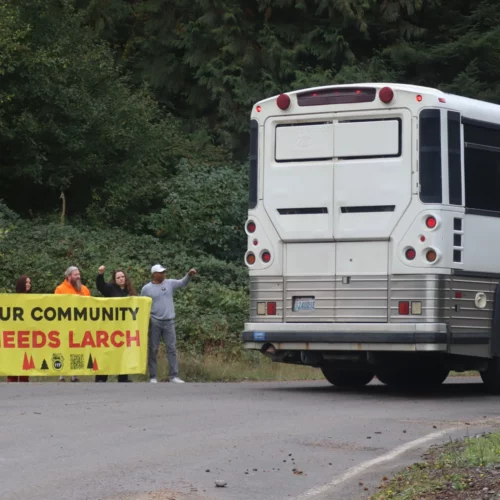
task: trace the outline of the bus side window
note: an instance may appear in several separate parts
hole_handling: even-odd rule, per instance
[[[500,212],[500,199],[499,195],[500,189],[500,125],[479,121],[466,118],[462,118],[464,129],[465,157],[464,155],[465,172],[466,208],[496,212]]]
[[[419,144],[420,198],[423,203],[442,203],[442,185],[441,162],[441,131],[440,120],[441,114],[439,109],[425,109],[420,112],[419,119]]]
[[[249,195],[249,208],[252,209],[256,207],[258,199],[258,137],[259,125],[257,120],[251,120],[250,131],[250,150]]]
[[[460,113],[456,112],[448,111],[448,165],[449,187],[449,203],[455,205],[462,205],[462,187],[461,164],[461,134]]]

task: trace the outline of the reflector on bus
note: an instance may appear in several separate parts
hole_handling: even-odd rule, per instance
[[[363,88],[347,87],[345,88],[330,88],[304,92],[297,94],[297,101],[299,106],[310,106],[336,104],[357,103],[374,102],[376,95],[376,88]]]

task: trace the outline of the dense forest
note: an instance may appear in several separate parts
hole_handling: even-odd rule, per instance
[[[51,293],[69,265],[79,265],[85,282],[92,286],[98,265],[125,266],[138,288],[148,280],[148,266],[159,261],[168,266],[170,275],[179,276],[195,265],[201,272],[194,285],[177,296],[180,345],[200,353],[215,349],[238,350],[237,335],[247,315],[246,269],[242,261],[246,243],[243,227],[248,203],[247,172],[249,113],[254,102],[287,90],[325,84],[368,81],[414,83],[500,103],[500,2],[491,0],[0,0],[0,292],[12,291],[17,275],[28,272],[38,293]]]

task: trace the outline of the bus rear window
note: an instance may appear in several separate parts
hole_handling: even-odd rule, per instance
[[[298,106],[311,106],[337,104],[362,103],[371,102],[375,101],[376,93],[376,88],[357,88],[349,87],[347,88],[330,88],[298,93],[297,96]]]

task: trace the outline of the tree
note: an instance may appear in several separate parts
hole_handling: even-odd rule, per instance
[[[0,92],[0,180],[5,201],[15,210],[25,214],[29,209],[49,211],[58,208],[60,193],[64,193],[69,213],[91,216],[91,220],[116,224],[139,224],[141,215],[159,207],[164,195],[158,187],[175,172],[173,166],[190,146],[178,120],[161,114],[155,101],[144,87],[132,90],[127,76],[115,66],[110,48],[83,24],[83,14],[76,11],[69,0],[0,0],[0,74],[2,78]]]
[[[244,230],[244,223],[248,206],[248,185],[245,165],[220,166],[215,168],[205,165],[192,166],[185,161],[178,166],[178,174],[171,182],[168,188],[168,196],[161,211],[151,216],[150,225],[157,235],[167,240],[170,244],[189,249],[192,254],[206,253],[225,261],[240,261],[245,251],[246,243],[246,234]]]

